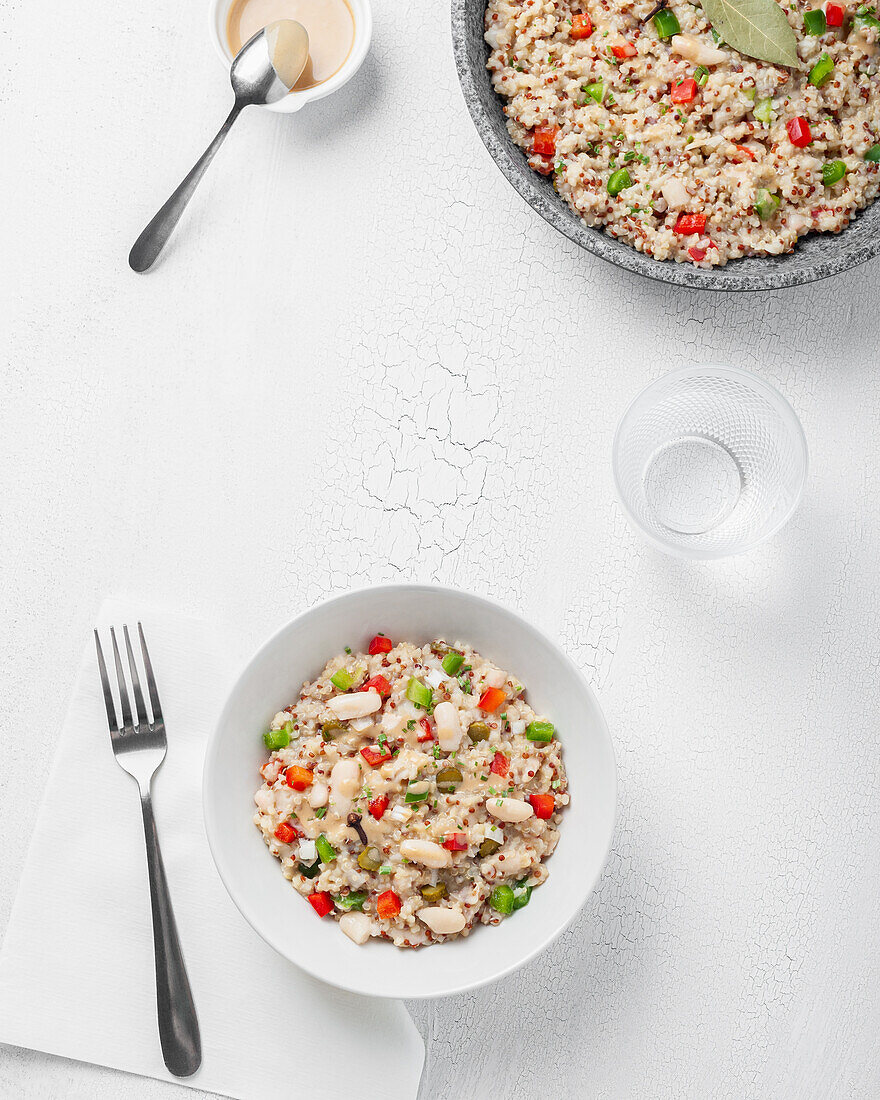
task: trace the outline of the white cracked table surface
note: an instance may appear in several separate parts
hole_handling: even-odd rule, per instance
[[[375,47],[359,77],[340,94],[291,117],[246,113],[210,171],[162,265],[145,278],[126,269],[128,246],[225,117],[230,97],[198,3],[39,5],[0,0],[3,218],[0,438],[2,603],[0,745],[0,933],[6,927],[57,725],[94,612],[104,594],[125,594],[236,624],[251,641],[327,594],[374,581],[403,578],[446,582],[499,597],[563,641],[601,695],[619,758],[621,806],[613,851],[596,893],[570,932],[538,961],[489,990],[410,1008],[429,1045],[422,1098],[862,1098],[880,1093],[880,1026],[878,689],[877,340],[877,264],[798,291],[721,298],[647,283],[579,252],[535,217],[495,170],[472,128],[456,84],[445,3],[377,0]],[[609,454],[614,423],[630,396],[665,370],[703,359],[740,364],[781,386],[803,418],[813,469],[802,508],[780,536],[748,557],[711,564],[682,563],[647,549],[627,527],[611,492]],[[172,1098],[184,1095],[173,1086],[0,1046],[2,1097]]]

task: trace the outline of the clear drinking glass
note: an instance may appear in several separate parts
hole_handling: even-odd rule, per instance
[[[654,545],[667,553],[690,558],[718,558],[747,551],[777,532],[792,515],[801,498],[808,466],[807,446],[802,427],[790,405],[775,388],[744,370],[709,365],[674,371],[644,389],[626,410],[615,433],[612,462],[616,491],[629,520]]]

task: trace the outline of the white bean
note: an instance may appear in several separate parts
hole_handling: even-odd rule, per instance
[[[327,784],[319,781],[313,783],[309,789],[308,798],[309,805],[313,808],[316,809],[327,804],[329,793]]]
[[[270,789],[261,788],[256,793],[255,798],[255,802],[257,806],[262,812],[267,813],[271,812],[274,808],[275,804],[274,792]]]
[[[364,944],[370,937],[371,920],[367,914],[360,912],[350,912],[340,917],[339,924],[340,929],[354,942],[359,945]]]
[[[501,820],[513,823],[522,822],[533,816],[534,810],[530,804],[521,800],[512,798],[501,798],[493,797],[486,802],[486,809],[492,815]]]
[[[484,678],[485,683],[489,686],[499,688],[504,687],[506,680],[506,674],[501,670],[497,668],[491,668],[485,673]]]
[[[670,177],[662,183],[660,189],[670,210],[674,210],[679,209],[687,204],[690,200],[690,196],[681,180],[675,177]]]
[[[368,691],[336,696],[328,701],[327,705],[340,720],[348,720],[362,717],[373,713],[380,709],[382,702],[381,698],[377,692],[368,689]]]
[[[399,708],[392,710],[387,710],[382,717],[382,729],[385,734],[389,736],[394,736],[401,730],[406,720],[405,715],[401,713]]]
[[[414,862],[420,863],[430,868],[442,868],[450,865],[452,861],[451,853],[439,845],[430,841],[410,839],[402,841],[399,849],[402,857]]]
[[[360,771],[357,762],[352,759],[342,759],[335,764],[330,774],[330,787],[333,797],[333,807],[336,813],[341,816],[347,815],[351,809],[352,801],[360,787]]]
[[[457,710],[452,703],[444,701],[436,705],[434,715],[440,749],[447,752],[456,750],[459,745],[462,733]]]
[[[725,52],[706,45],[694,36],[683,34],[673,35],[670,44],[671,51],[699,65],[716,65],[726,60],[728,56]]]
[[[426,907],[419,910],[417,915],[435,934],[454,934],[459,932],[464,928],[466,921],[464,914],[452,908],[438,906],[436,907]]]

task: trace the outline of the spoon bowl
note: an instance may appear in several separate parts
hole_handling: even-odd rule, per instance
[[[241,102],[242,106],[254,104],[265,105],[277,102],[289,94],[305,67],[309,56],[309,40],[307,31],[301,24],[292,20],[280,20],[268,25],[246,42],[233,60],[230,69],[230,79],[237,103]]]

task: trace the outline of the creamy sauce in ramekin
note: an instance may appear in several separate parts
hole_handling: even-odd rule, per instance
[[[310,45],[309,59],[293,90],[301,90],[322,84],[342,68],[352,49],[355,29],[353,13],[345,0],[233,0],[226,20],[226,36],[233,55],[237,54],[243,44],[256,33],[271,23],[285,19],[294,20],[302,24],[308,32]]]

